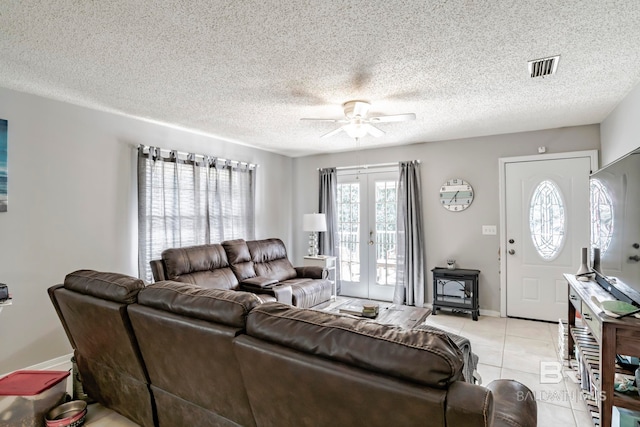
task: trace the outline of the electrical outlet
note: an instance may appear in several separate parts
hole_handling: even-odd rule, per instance
[[[497,227],[494,225],[483,225],[482,228],[482,234],[485,235],[496,235],[497,233]]]

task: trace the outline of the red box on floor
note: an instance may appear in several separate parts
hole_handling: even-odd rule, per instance
[[[69,375],[69,371],[36,371],[25,370],[14,372],[0,379],[0,425],[8,427],[21,427],[26,426],[45,427],[45,416],[48,411],[62,402],[66,393],[66,379]]]

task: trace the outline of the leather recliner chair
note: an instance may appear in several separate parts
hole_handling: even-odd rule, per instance
[[[66,275],[63,285],[56,285],[47,290],[74,351],[74,355],[82,381],[84,391],[92,398],[108,408],[112,409],[143,426],[150,427],[154,425],[154,410],[147,372],[139,351],[137,342],[130,324],[127,307],[136,302],[139,291],[145,286],[142,280],[116,273],[105,273],[88,270],[80,270]]]
[[[256,426],[232,344],[233,340],[244,331],[247,313],[262,302],[253,293],[201,288],[189,284],[172,282],[159,282],[141,291],[138,296],[138,303],[127,308],[149,377],[157,408],[159,427],[187,426],[210,427],[226,425]]]

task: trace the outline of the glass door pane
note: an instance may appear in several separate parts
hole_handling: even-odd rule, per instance
[[[397,236],[396,225],[396,209],[397,173],[369,173],[370,205],[369,225],[370,229],[369,254],[370,276],[372,280],[368,284],[368,290],[369,298],[390,301],[393,297],[393,293],[396,283],[396,240]]]
[[[337,188],[338,212],[339,247],[340,255],[340,278],[343,282],[360,282],[360,181],[353,182],[339,183]]]
[[[396,285],[396,239],[397,235],[396,228],[396,189],[397,185],[395,181],[379,181],[375,183],[376,192],[376,236],[375,241],[376,249],[376,283],[380,285]]]

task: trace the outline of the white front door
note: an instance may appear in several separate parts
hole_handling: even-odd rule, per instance
[[[502,248],[507,252],[501,256],[506,257],[506,316],[558,322],[559,319],[567,319],[567,285],[562,273],[576,273],[581,263],[581,248],[590,246],[589,209],[589,177],[593,159],[588,155],[580,157],[504,163],[504,190],[505,223]]]
[[[396,197],[398,172],[339,173],[338,180],[338,228],[339,232],[341,295],[386,301],[392,301],[396,280]]]

